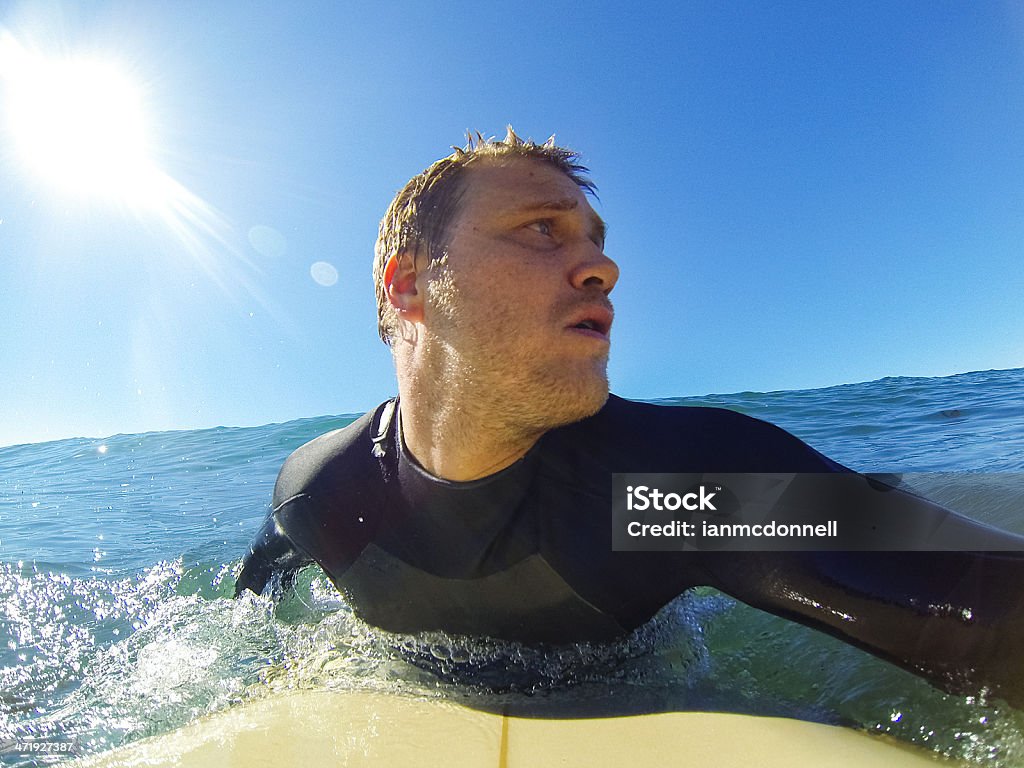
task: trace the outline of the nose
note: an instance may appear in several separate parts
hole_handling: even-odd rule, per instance
[[[574,268],[570,277],[570,281],[575,288],[580,289],[588,288],[592,289],[597,288],[607,295],[611,292],[617,282],[619,275],[619,269],[615,261],[610,258],[599,248],[595,246],[586,257]]]

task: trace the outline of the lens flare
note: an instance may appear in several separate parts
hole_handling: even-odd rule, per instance
[[[45,191],[53,195],[64,208],[87,207],[91,213],[98,205],[126,213],[138,220],[159,221],[176,241],[175,253],[187,254],[227,293],[239,288],[254,292],[242,267],[252,266],[234,245],[230,226],[219,212],[162,168],[155,158],[164,152],[156,145],[146,80],[114,57],[79,54],[66,45],[52,43],[45,49],[0,27],[0,121],[3,175],[10,169],[36,195]]]
[[[47,57],[24,48],[7,32],[0,39],[0,74],[6,87],[6,116],[13,149],[27,173],[54,186],[62,192],[94,198],[113,199],[145,207],[162,204],[165,182],[151,159],[150,137],[152,133],[142,88],[111,62],[80,57]]]

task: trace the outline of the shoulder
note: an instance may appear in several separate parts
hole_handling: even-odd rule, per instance
[[[274,507],[278,507],[301,495],[332,496],[352,473],[357,473],[367,465],[373,466],[378,463],[374,456],[374,440],[381,418],[393,400],[384,403],[344,427],[319,436],[296,449],[285,461],[279,473],[274,492]]]
[[[622,422],[646,426],[665,425],[676,427],[698,425],[703,424],[737,426],[742,425],[748,428],[757,428],[757,425],[772,425],[734,410],[724,408],[707,406],[693,406],[635,401],[610,394],[607,403],[597,417]]]
[[[320,436],[295,450],[284,463],[275,486],[272,513],[275,531],[286,536],[294,546],[316,561],[336,583],[376,532],[387,489],[385,462],[394,458],[392,450],[388,456],[375,451],[375,439],[383,421],[388,436],[393,401],[389,401],[345,427]]]
[[[841,471],[845,468],[817,451],[794,435],[776,425],[733,410],[715,407],[671,405],[631,401],[611,394],[607,403],[596,415],[568,428],[584,444],[610,446],[613,462],[623,468],[616,471],[763,471],[806,472]]]
[[[676,438],[683,438],[688,434],[706,437],[709,432],[719,431],[738,436],[757,434],[791,435],[775,425],[733,410],[718,407],[663,404],[629,400],[612,394],[603,408],[594,416],[580,423],[585,429],[613,431],[618,436],[635,435],[639,437],[668,434]]]

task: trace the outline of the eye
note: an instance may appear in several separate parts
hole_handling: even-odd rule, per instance
[[[534,222],[527,225],[527,228],[531,229],[545,236],[551,236],[553,233],[553,226],[550,220],[545,219]]]

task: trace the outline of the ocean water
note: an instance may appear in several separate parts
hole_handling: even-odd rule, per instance
[[[403,638],[362,625],[315,567],[304,571],[294,592],[276,606],[264,598],[229,599],[241,557],[266,511],[277,469],[294,447],[353,418],[341,415],[265,426],[112,436],[0,448],[0,760],[6,765],[46,765],[171,730],[200,716],[282,688],[325,686],[460,700],[534,713],[596,713],[611,698],[635,709],[706,709],[792,716],[857,725],[972,763],[1004,767],[1024,765],[1024,713],[998,701],[945,695],[922,681],[826,636],[748,608],[713,590],[696,590],[672,603],[648,625],[616,645],[580,645],[543,653],[511,644],[428,635]],[[725,406],[777,423],[842,463],[859,471],[899,473],[954,507],[968,488],[997,487],[1024,468],[1024,368],[936,378],[897,378],[805,391],[736,394],[660,401]],[[1004,528],[1024,532],[1024,505],[988,504],[976,514]],[[26,753],[24,741],[49,747]]]

